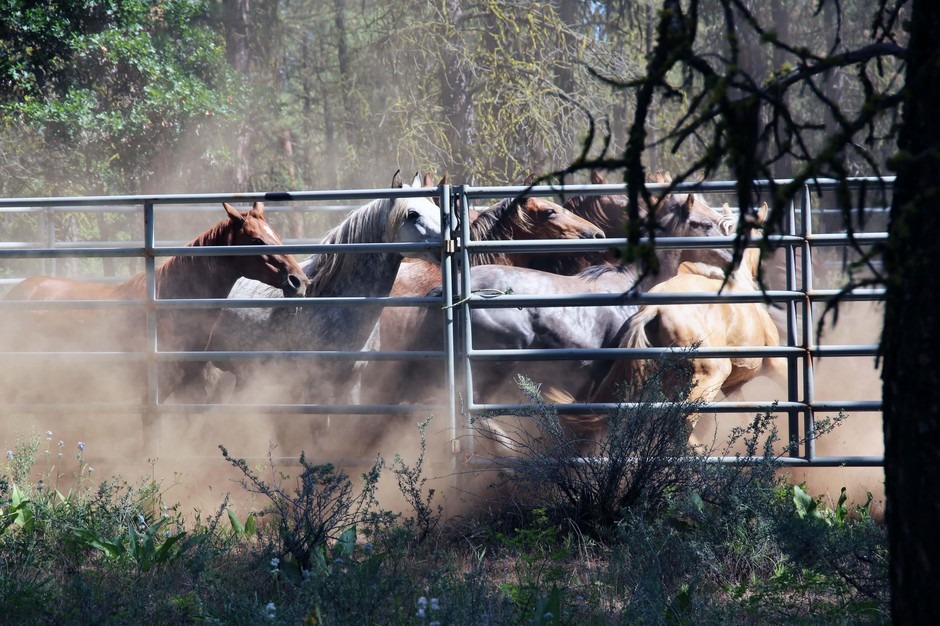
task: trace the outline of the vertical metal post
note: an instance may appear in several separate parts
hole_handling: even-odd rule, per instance
[[[158,380],[158,364],[156,360],[156,353],[158,348],[157,337],[157,314],[155,304],[157,298],[156,271],[156,261],[154,249],[154,204],[150,201],[144,201],[144,234],[145,290],[146,338],[147,395],[142,417],[143,442],[145,451],[156,459],[160,452],[160,426],[157,408],[159,399]]]
[[[451,468],[456,475],[457,463],[456,457],[460,450],[456,401],[456,365],[454,331],[454,310],[453,261],[455,250],[455,242],[453,237],[454,219],[451,201],[450,185],[441,185],[439,199],[443,239],[441,277],[442,275],[442,304],[444,320],[445,384],[447,392],[447,402],[451,440]]]
[[[45,206],[40,213],[40,234],[47,248],[53,248],[55,241],[55,208],[51,206]],[[50,259],[46,258],[41,259],[41,273],[46,275],[57,276],[57,259],[54,257]]]
[[[785,244],[787,290],[796,292],[800,287],[798,277],[795,247],[791,244]],[[787,335],[786,342],[788,346],[798,345],[799,329],[799,319],[796,302],[788,301],[786,305],[787,311]],[[799,457],[799,411],[791,409],[788,413],[788,433],[789,453],[790,457]],[[788,401],[798,401],[799,391],[800,370],[797,358],[787,358]],[[794,205],[791,201],[787,209],[788,213],[786,217],[787,226],[785,234],[791,236],[796,234],[796,213]],[[803,322],[804,329],[807,323],[804,317]]]
[[[471,309],[469,305],[469,300],[471,296],[471,260],[468,245],[470,241],[470,203],[464,187],[460,186],[456,189],[460,199],[459,205],[461,216],[460,223],[461,227],[460,240],[462,244],[460,252],[461,277],[461,289],[459,294],[461,301],[459,315],[463,344],[461,359],[464,374],[462,394],[464,401],[463,411],[465,415],[464,426],[467,435],[465,439],[466,443],[462,448],[468,458],[474,454],[475,445],[473,432],[472,417],[468,407],[473,401],[473,386],[471,366],[469,356],[472,346],[471,323]]]
[[[812,249],[809,239],[813,231],[811,220],[811,209],[812,199],[809,185],[805,183],[802,198],[802,213],[803,217],[802,232],[802,263],[804,295],[802,304],[803,308],[803,317],[804,377],[803,381],[805,409],[804,414],[804,430],[803,435],[805,439],[804,456],[805,460],[812,461],[815,457],[815,424],[813,404],[815,399],[814,390],[814,367],[812,354],[814,345],[815,312],[813,304],[810,300],[808,295],[813,289]]]

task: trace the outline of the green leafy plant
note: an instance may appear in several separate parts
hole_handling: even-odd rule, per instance
[[[265,496],[271,502],[259,515],[270,516],[276,532],[273,553],[288,557],[298,574],[311,570],[318,554],[329,541],[339,539],[344,532],[360,523],[374,519],[371,513],[376,503],[375,494],[383,462],[379,459],[362,477],[362,486],[356,494],[348,475],[331,464],[311,464],[302,453],[298,461],[302,469],[296,479],[296,487],[291,491],[283,486],[288,476],[276,472],[272,451],[268,453],[273,478],[269,481],[264,480],[249,467],[246,461],[232,457],[224,447],[220,446],[224,458],[243,474],[242,484],[248,491]]]
[[[419,424],[419,453],[414,465],[409,467],[400,455],[396,454],[391,469],[396,478],[399,490],[412,509],[414,515],[406,520],[406,524],[414,529],[417,543],[423,542],[438,527],[443,513],[443,508],[440,504],[435,508],[432,504],[435,494],[435,489],[426,487],[428,479],[424,474],[424,465],[427,444],[426,435],[426,429],[432,418],[429,418]]]

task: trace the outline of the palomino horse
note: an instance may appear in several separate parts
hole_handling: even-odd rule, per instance
[[[282,350],[359,351],[376,344],[377,324],[381,308],[374,306],[333,306],[325,305],[294,308],[269,308],[227,309],[217,323],[210,345],[211,350]],[[383,243],[429,243],[440,246],[442,241],[440,208],[424,196],[411,198],[379,198],[355,210],[324,237],[322,244]],[[440,252],[436,249],[416,252],[345,252],[340,250],[314,255],[302,264],[309,282],[306,297],[383,297],[389,294],[404,257],[437,262]],[[325,403],[349,401],[364,362],[322,358],[296,366],[296,361],[277,369],[277,377],[264,377],[259,387],[246,391],[253,398],[292,399]],[[235,373],[239,387],[256,378],[260,370],[258,359],[215,363],[218,367]],[[236,299],[278,296],[269,287],[252,281],[239,281],[228,297]],[[397,173],[393,180],[393,188],[404,187]]]
[[[677,348],[710,347],[762,347],[779,345],[779,333],[764,303],[709,302],[703,303],[668,305],[644,305],[631,319],[621,345],[625,348],[673,347]],[[693,385],[689,396],[691,400],[713,401],[721,391],[727,393],[760,375],[766,375],[782,386],[786,380],[786,364],[783,358],[741,357],[705,357],[693,359]],[[733,292],[758,291],[756,279],[760,257],[760,249],[750,248],[744,252],[740,266],[726,278],[722,269],[698,263],[683,263],[678,274],[651,289],[649,293],[718,293],[724,289]],[[627,381],[633,384],[642,384],[649,362],[645,360],[618,360],[599,387],[594,401],[616,401],[617,386]],[[758,214],[762,220],[766,214],[766,203]]]
[[[279,254],[225,256],[179,256],[170,258],[155,271],[157,299],[200,299],[225,298],[240,277],[261,281],[288,296],[300,296],[308,279],[292,256]],[[145,313],[140,310],[104,308],[31,311],[27,328],[39,331],[9,336],[8,349],[19,351],[71,350],[84,351],[132,351],[145,349]],[[110,301],[145,299],[146,277],[143,271],[121,283],[108,284],[43,276],[27,278],[11,289],[5,299],[35,301],[68,300]],[[240,212],[228,204],[223,204],[227,217],[192,241],[187,246],[281,245],[281,239],[266,221],[263,203],[255,203],[250,211]],[[203,308],[162,310],[157,312],[158,346],[162,351],[201,351],[205,349],[213,326],[222,309]],[[191,377],[203,367],[199,362],[172,363],[160,370],[162,397],[168,397],[184,379]]]

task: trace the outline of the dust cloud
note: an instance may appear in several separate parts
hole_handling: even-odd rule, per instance
[[[39,315],[4,308],[3,351],[15,346],[22,354],[3,363],[3,389],[0,401],[0,452],[14,449],[16,442],[36,435],[42,443],[34,474],[53,476],[67,489],[80,467],[75,457],[77,442],[83,442],[82,463],[93,468],[96,481],[119,475],[133,484],[142,479],[156,479],[163,485],[165,504],[179,504],[182,510],[214,511],[230,493],[233,507],[242,514],[266,504],[239,484],[243,476],[223,459],[218,446],[223,445],[234,457],[242,458],[267,481],[277,480],[281,473],[296,475],[301,452],[312,463],[334,462],[347,471],[356,485],[360,473],[381,457],[389,465],[399,454],[407,465],[413,465],[419,454],[419,424],[432,415],[418,412],[389,415],[302,414],[288,409],[272,414],[250,404],[279,400],[274,388],[289,388],[293,381],[260,378],[236,390],[231,375],[217,372],[212,393],[239,406],[217,403],[197,412],[174,411],[173,396],[158,417],[115,407],[115,403],[138,403],[143,399],[147,369],[139,362],[87,357],[82,351],[101,348],[101,334],[131,333],[120,317],[111,315],[101,327],[86,321],[75,337],[53,342],[58,349],[72,349],[74,355],[49,357],[28,353],[24,345],[36,350],[51,345],[37,338]],[[814,362],[816,400],[879,400],[882,387],[874,357],[824,357]],[[461,455],[453,453],[449,419],[442,407],[428,424],[426,475],[448,514],[464,510],[465,501],[475,498],[455,487],[458,478],[467,468]],[[883,471],[879,468],[838,467],[788,470],[792,481],[806,482],[812,494],[825,494],[835,502],[843,486],[853,502],[864,502],[867,491],[875,496],[875,510],[883,509]],[[849,411],[846,421],[816,443],[817,456],[882,455],[881,414]],[[882,318],[880,305],[868,303],[844,303],[836,326],[828,325],[822,344],[877,344]],[[699,440],[725,441],[731,428],[746,424],[754,415],[703,416],[695,432]],[[383,508],[408,512],[392,473],[385,469],[379,495]],[[761,401],[779,397],[780,389],[760,378],[746,385],[734,399]],[[776,423],[786,440],[787,418],[781,414]],[[305,368],[305,361],[292,361],[294,369]],[[316,396],[316,380],[307,382]]]
[[[813,362],[814,401],[876,401],[881,399],[880,368],[876,367],[875,356],[856,357],[824,356]],[[873,497],[873,513],[878,514],[884,511],[884,473],[881,467],[838,467],[793,469],[783,471],[793,483],[805,482],[811,494],[824,496],[835,503],[843,486],[851,503],[865,503],[869,491]],[[829,433],[820,436],[815,443],[815,457],[850,456],[883,456],[882,412],[854,411],[847,407],[844,420]],[[836,324],[828,315],[819,345],[874,345],[879,342],[884,310],[880,304],[867,302],[848,302],[841,304]],[[720,414],[703,416],[694,432],[699,442],[721,444],[727,440],[732,428],[746,426],[754,416],[750,414]],[[729,400],[766,401],[782,399],[780,391],[765,379],[759,378],[746,384],[731,396]],[[788,435],[788,419],[785,413],[777,411],[775,423],[781,442],[779,448],[783,447]],[[798,369],[799,399],[806,399],[806,392]],[[838,417],[838,412],[815,414],[817,420]],[[798,436],[803,437],[803,419],[800,415]],[[731,448],[730,453],[743,452],[740,448]]]

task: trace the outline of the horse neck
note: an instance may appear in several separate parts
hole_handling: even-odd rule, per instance
[[[397,253],[379,253],[357,254],[329,252],[314,256],[315,261],[305,268],[310,284],[307,291],[308,296],[352,295],[367,296],[388,296],[402,261],[401,255]],[[388,208],[378,199],[358,209],[325,236],[322,243],[330,245],[335,244],[376,242],[388,243]]]
[[[618,207],[612,203],[608,203],[614,210],[605,210],[600,196],[576,196],[565,202],[564,207],[579,216],[591,222],[603,230],[606,237],[611,238],[623,237],[625,233],[626,218],[626,207]]]
[[[218,298],[225,298],[241,275],[235,264],[236,257],[205,256],[179,256],[168,259],[158,270],[156,276],[159,297]],[[188,244],[187,247],[217,246],[232,245],[233,241],[229,220],[224,220]]]
[[[635,287],[639,278],[639,274],[633,265],[604,263],[599,265],[591,266],[576,276],[582,282],[586,282],[592,292],[605,292],[626,291]]]
[[[504,200],[483,212],[470,225],[470,239],[474,241],[510,241],[514,239],[516,234],[513,221],[515,205],[510,201]],[[531,255],[521,253],[483,252],[470,255],[471,266],[485,265],[499,265],[526,266]]]

